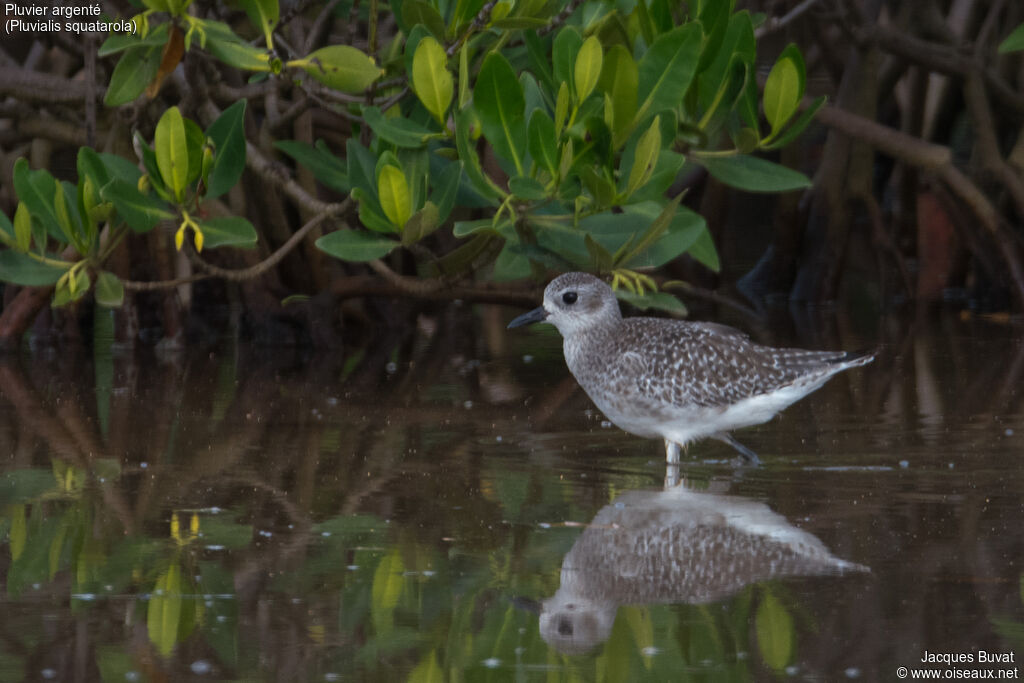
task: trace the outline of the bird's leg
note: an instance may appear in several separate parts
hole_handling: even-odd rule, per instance
[[[680,446],[679,444],[668,439],[664,440],[666,451],[666,459],[668,464],[673,465],[678,465],[680,461]]]
[[[681,449],[679,444],[668,439],[664,440],[666,451],[666,466],[665,489],[669,489],[678,485],[680,480],[680,453]]]
[[[721,432],[711,435],[711,436],[731,446],[743,456],[750,464],[757,465],[761,463],[760,459],[755,452],[738,442],[729,433]]]

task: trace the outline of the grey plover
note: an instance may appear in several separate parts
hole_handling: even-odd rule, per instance
[[[865,566],[834,557],[818,537],[797,527],[762,503],[736,496],[700,492],[678,486],[663,492],[628,491],[600,510],[564,558],[557,593],[539,604],[525,601],[521,605],[539,612],[541,637],[560,652],[579,655],[608,639],[620,605],[678,604],[709,604],[735,594],[750,584],[780,577],[835,575],[871,571]]]
[[[754,464],[760,461],[755,453],[731,437],[729,431],[766,422],[783,409],[818,388],[836,373],[871,362],[874,354],[773,348],[754,344],[745,334],[721,324],[640,317],[623,318],[614,291],[600,279],[585,273],[573,272],[556,277],[545,289],[543,305],[510,321],[509,329],[538,321],[554,324],[563,337],[564,358],[571,373],[604,415],[621,429],[643,437],[664,439],[668,464],[678,464],[681,448],[694,440],[710,437],[726,442]]]

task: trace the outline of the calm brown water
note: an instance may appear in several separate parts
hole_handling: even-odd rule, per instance
[[[898,666],[925,668],[925,653],[972,657],[974,664],[930,664],[935,670],[1014,669],[1024,652],[1024,416],[1020,388],[1024,359],[1021,328],[992,321],[943,318],[927,322],[835,323],[836,331],[763,339],[812,347],[882,349],[876,363],[840,377],[772,422],[736,435],[764,459],[762,468],[740,468],[726,445],[708,441],[691,446],[679,489],[664,490],[663,447],[608,427],[566,372],[554,330],[503,331],[511,311],[481,308],[421,317],[416,326],[327,357],[231,345],[158,360],[149,353],[38,350],[0,362],[0,681],[255,681],[594,681],[897,680]],[[1012,656],[1013,663],[978,663],[981,651]]]

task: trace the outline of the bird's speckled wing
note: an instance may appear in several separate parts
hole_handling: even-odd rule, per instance
[[[709,407],[729,405],[749,397],[763,394],[799,381],[805,381],[836,371],[835,364],[846,357],[845,352],[811,351],[796,349],[777,349],[754,344],[741,333],[716,325],[645,318],[630,318],[623,321],[618,340],[622,360],[612,365],[627,364],[642,395],[682,407],[696,406]]]

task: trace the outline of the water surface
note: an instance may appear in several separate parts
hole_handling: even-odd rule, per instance
[[[622,433],[605,422],[567,374],[554,330],[502,331],[511,312],[482,308],[425,315],[407,329],[383,332],[365,345],[324,355],[230,343],[169,358],[146,351],[35,349],[0,362],[0,680],[266,680],[299,681],[430,680],[895,680],[897,667],[920,665],[925,653],[972,653],[977,668],[1013,668],[1013,664],[977,664],[978,652],[1024,654],[1024,477],[1021,466],[1024,420],[1019,392],[1024,356],[1019,328],[990,320],[887,321],[864,332],[852,324],[764,341],[828,348],[881,348],[877,362],[837,378],[771,423],[736,434],[765,460],[759,468],[742,467],[726,445],[711,440],[690,447],[680,488],[666,491],[662,445]]]

